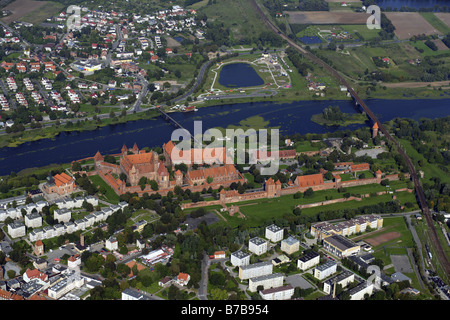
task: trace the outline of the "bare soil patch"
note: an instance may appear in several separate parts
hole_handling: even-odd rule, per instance
[[[450,81],[438,81],[436,82],[410,82],[390,83],[383,83],[384,86],[391,88],[414,88],[427,87],[429,84],[432,88],[433,87],[450,86]]]
[[[369,15],[365,13],[351,12],[339,12],[317,11],[310,11],[306,12],[296,11],[285,11],[284,14],[289,14],[289,23],[294,24],[366,24]]]
[[[438,12],[439,13],[434,13],[434,15],[447,25],[449,28],[450,26],[450,13]]]
[[[395,27],[396,28],[395,32],[396,36],[400,39],[408,39],[415,35],[419,35],[423,34],[427,35],[440,34],[442,33],[436,29],[417,12],[386,12],[385,14]]]
[[[24,16],[33,11],[39,8],[47,3],[46,1],[23,0],[22,0],[16,0],[11,3],[4,8],[2,9],[4,10],[8,10],[12,12],[12,14],[2,19],[2,21],[8,24],[14,21],[19,20]]]
[[[375,247],[389,241],[400,237],[402,235],[398,232],[394,232],[389,232],[372,238],[366,239],[365,240],[366,242]]]
[[[430,40],[434,43],[435,43],[438,49],[438,51],[441,50],[447,50],[449,49],[442,40],[438,39],[433,39],[435,40]]]

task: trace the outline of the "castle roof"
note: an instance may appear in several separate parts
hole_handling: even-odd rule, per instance
[[[192,180],[203,179],[207,179],[205,178],[210,177],[214,178],[217,177],[221,177],[230,175],[238,173],[234,165],[228,164],[220,167],[206,168],[204,168],[196,170],[190,171],[187,174],[188,179]]]
[[[323,184],[323,175],[321,174],[311,174],[313,175],[297,176],[296,180],[296,184],[301,187],[309,187],[321,185]]]
[[[97,161],[103,161],[104,159],[104,158],[100,153],[98,150],[94,157],[94,160]]]
[[[378,129],[379,127],[377,122],[375,122],[372,128],[374,129]]]
[[[127,152],[128,149],[125,144],[124,144],[121,150],[122,154],[123,153]]]
[[[57,175],[53,176],[55,184],[59,187],[60,186],[68,184],[73,183],[73,178],[69,176],[65,173],[64,172],[60,174],[55,174]]]
[[[350,167],[352,171],[367,170],[371,169],[370,168],[370,165],[367,163],[362,163],[360,164],[352,164]]]
[[[376,172],[376,174],[382,174],[381,170],[379,168]]]
[[[160,162],[159,160],[159,164],[157,172],[159,176],[165,176],[169,175],[169,173],[167,169],[161,160]]]

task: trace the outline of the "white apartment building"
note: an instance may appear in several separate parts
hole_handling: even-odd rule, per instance
[[[324,282],[323,287],[323,291],[328,294],[331,294],[333,291],[335,283],[337,285],[341,285],[343,289],[344,288],[350,283],[352,283],[355,279],[355,274],[349,271],[345,271],[331,278]]]
[[[283,285],[284,277],[284,275],[280,273],[274,273],[276,274],[271,274],[263,276],[252,278],[249,279],[249,291],[252,292],[256,292],[259,286],[263,286],[263,290],[266,290],[271,288],[280,287]]]
[[[268,262],[263,262],[241,266],[239,268],[239,278],[242,280],[253,278],[266,275],[271,274],[273,269],[273,265],[271,261],[266,261]]]
[[[260,293],[261,297],[265,300],[290,300],[294,293],[294,288],[290,285],[279,287],[260,291]]]
[[[69,209],[62,208],[64,209],[55,209],[54,212],[54,220],[59,222],[59,223],[63,222],[66,223],[70,221],[71,217],[71,211],[67,210]]]
[[[314,269],[314,277],[320,280],[322,280],[328,277],[337,272],[337,264],[333,261],[329,261],[324,264],[319,266]]]
[[[116,238],[112,236],[106,240],[105,243],[105,247],[110,251],[118,250],[118,242]]]
[[[232,253],[230,257],[230,261],[231,263],[234,267],[238,266],[242,266],[249,265],[250,263],[250,255],[251,254],[240,251],[235,251],[237,252]]]
[[[363,300],[365,295],[367,294],[370,296],[372,295],[374,287],[373,283],[369,283],[365,281],[359,285],[349,290],[350,296],[350,300]]]
[[[273,224],[265,228],[265,237],[270,241],[274,243],[282,240],[284,236],[284,229],[277,226]]]
[[[320,260],[320,256],[318,253],[314,252],[309,252],[302,257],[298,259],[297,266],[300,270],[304,270],[303,271],[311,268],[319,264]]]
[[[260,255],[265,253],[266,251],[267,253],[267,245],[268,245],[267,241],[258,237],[255,237],[249,240],[248,250],[253,253],[257,255]]]
[[[8,224],[8,233],[11,237],[12,238],[16,238],[21,237],[26,235],[26,229],[25,225],[21,222],[19,221],[15,221],[15,222]]]
[[[42,226],[42,218],[40,214],[36,212],[25,215],[25,226],[29,228],[38,228]]]

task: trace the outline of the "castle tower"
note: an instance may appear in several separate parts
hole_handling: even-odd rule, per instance
[[[44,246],[42,241],[40,240],[36,241],[36,242],[34,246],[34,253],[36,256],[40,256],[44,254]]]
[[[377,122],[375,122],[372,128],[372,138],[375,138],[377,136],[379,127],[378,126]]]
[[[376,177],[377,183],[381,183],[381,180],[382,174],[381,170],[378,169],[376,172]]]
[[[179,170],[178,170],[174,173],[174,177],[175,179],[176,185],[181,186],[183,183],[183,173]]]
[[[335,180],[335,188],[337,189],[341,187],[341,176],[337,174],[337,175],[334,176]]]
[[[264,187],[268,198],[277,197],[279,197],[281,193],[281,183],[278,179],[275,183],[274,180],[271,178],[270,178],[265,182],[265,186]]]

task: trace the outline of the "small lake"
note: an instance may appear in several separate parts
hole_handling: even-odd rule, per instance
[[[260,77],[250,64],[246,63],[231,63],[233,64],[228,64],[222,67],[219,77],[219,83],[224,86],[230,88],[248,87],[259,86],[264,84],[264,80]]]
[[[170,140],[175,127],[167,122],[161,117],[150,120],[141,120],[104,127],[91,131],[61,133],[53,139],[42,139],[37,141],[25,143],[14,148],[0,148],[0,175],[4,175],[19,171],[26,168],[40,167],[56,163],[68,163],[74,160],[92,156],[99,150],[103,155],[119,153],[123,143],[131,148],[135,142],[139,148],[160,146]],[[341,111],[347,113],[358,113],[352,101],[348,100],[335,100],[331,101],[297,101],[288,103],[262,102],[232,104],[199,108],[197,112],[187,113],[172,113],[171,116],[193,134],[194,121],[201,120],[203,134],[207,129],[220,127],[225,128],[231,125],[239,125],[240,121],[256,115],[262,117],[269,122],[268,127],[280,127],[280,134],[293,134],[320,133],[333,132],[339,130],[353,130],[367,125],[365,124],[355,124],[345,127],[325,127],[310,121],[312,115],[320,113],[330,105],[339,106]],[[421,118],[438,118],[450,115],[450,99],[432,100],[423,99],[407,100],[387,100],[376,99],[365,101],[382,123],[397,117],[411,118],[417,120]]]
[[[322,43],[322,40],[317,36],[304,36],[299,38],[299,40],[305,44],[318,44]]]
[[[403,6],[417,9],[424,8],[433,8],[436,6],[442,7],[446,6],[450,6],[450,2],[447,0],[375,0],[377,5],[384,9],[388,7],[399,9]]]

